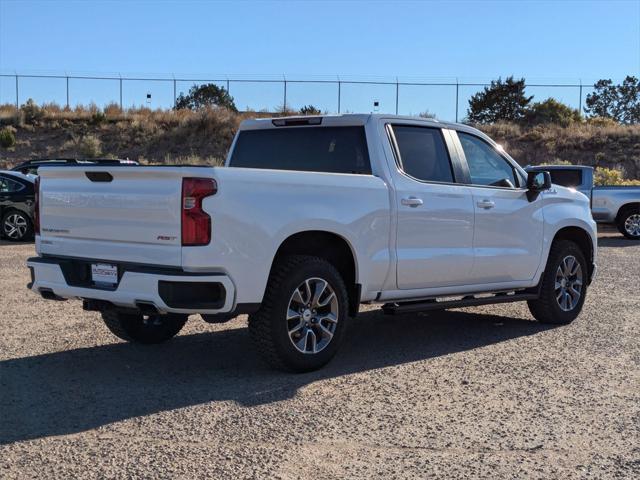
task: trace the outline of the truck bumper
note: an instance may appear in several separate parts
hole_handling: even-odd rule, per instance
[[[143,310],[155,309],[158,313],[209,314],[229,313],[234,309],[235,295],[235,286],[227,275],[219,273],[192,273],[173,268],[150,267],[99,260],[95,261],[49,257],[36,257],[28,259],[27,264],[31,272],[32,280],[28,287],[45,298],[60,300],[74,298],[93,301],[107,302],[117,307],[136,308]],[[111,287],[96,286],[91,280],[91,263],[112,263],[118,266],[118,283]]]

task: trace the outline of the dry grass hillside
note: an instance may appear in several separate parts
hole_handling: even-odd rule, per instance
[[[556,125],[540,125],[529,127],[511,124],[500,124],[481,126],[483,131],[498,142],[523,166],[528,164],[535,165],[544,163],[549,164],[566,162],[576,164],[610,168],[621,170],[628,179],[640,179],[640,125],[619,125],[611,122],[601,123],[576,123],[567,127]]]
[[[79,107],[69,110],[53,105],[40,106],[29,104],[17,110],[11,105],[0,106],[0,169],[29,158],[52,157],[113,157],[134,159],[150,163],[218,163],[224,158],[239,124],[243,119],[266,115],[258,112],[233,113],[223,109],[209,109],[196,112],[188,111],[133,109],[122,111],[114,104],[101,109],[95,107]],[[564,162],[620,169],[627,178],[640,178],[640,125],[626,126],[603,122],[598,123],[577,123],[567,127],[552,125],[528,127],[511,124],[499,124],[480,127],[489,135],[504,146],[521,165]]]

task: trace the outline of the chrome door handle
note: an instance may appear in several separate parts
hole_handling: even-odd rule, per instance
[[[490,209],[494,207],[495,206],[495,202],[488,200],[484,200],[477,202],[477,206],[481,208],[488,209]]]
[[[419,198],[411,196],[411,197],[401,199],[401,204],[405,206],[416,207],[423,205],[423,200]]]

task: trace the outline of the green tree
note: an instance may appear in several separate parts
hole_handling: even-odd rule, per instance
[[[563,103],[551,98],[549,98],[542,102],[536,102],[532,104],[530,108],[526,110],[523,120],[523,122],[531,125],[540,124],[558,124],[563,126],[567,126],[575,122],[579,122],[581,118],[578,110],[570,107]]]
[[[321,111],[312,105],[304,105],[298,112],[302,115],[320,115]]]
[[[215,106],[225,108],[234,112],[237,112],[233,97],[229,95],[228,91],[224,88],[210,83],[211,84],[195,85],[190,88],[187,95],[181,93],[176,100],[176,109],[184,109],[197,110],[202,108]]]
[[[615,85],[610,79],[602,79],[594,84],[594,92],[586,96],[586,103],[585,112],[591,117],[611,118],[618,122],[626,124],[640,123],[640,80],[633,76],[627,76],[624,80],[622,84]]]
[[[486,87],[481,91],[472,96],[469,102],[469,107],[467,111],[467,118],[469,122],[474,123],[488,124],[500,121],[517,121],[522,119],[526,112],[527,108],[533,97],[525,95],[525,82],[524,78],[516,80],[511,76],[504,81],[500,78],[491,82],[490,86]]]

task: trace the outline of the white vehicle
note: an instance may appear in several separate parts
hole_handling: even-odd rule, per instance
[[[189,316],[197,313],[207,322],[221,322],[248,312],[250,332],[263,356],[276,368],[306,372],[320,367],[332,358],[344,337],[349,317],[356,316],[360,303],[379,303],[390,314],[526,300],[534,317],[542,322],[567,324],[578,316],[596,269],[596,227],[584,194],[551,184],[548,172],[527,173],[487,136],[468,126],[406,117],[382,115],[343,115],[251,120],[242,123],[224,167],[124,166],[42,167],[40,173],[36,256],[28,261],[33,279],[30,289],[50,299],[81,298],[85,309],[100,311],[108,328],[121,339],[144,343],[158,343],[177,335]]]

